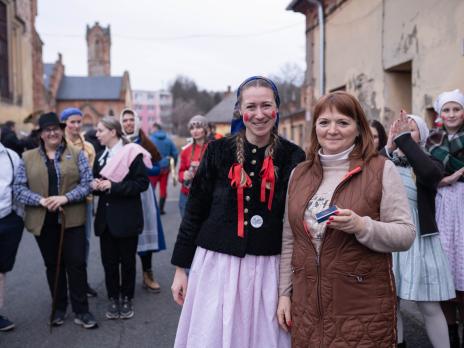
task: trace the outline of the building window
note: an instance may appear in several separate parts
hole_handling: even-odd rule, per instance
[[[114,116],[114,112],[113,109],[109,109],[109,116]]]
[[[7,9],[6,4],[0,1],[0,97],[5,98],[10,98],[9,87],[9,71],[8,48],[8,43],[7,20]]]

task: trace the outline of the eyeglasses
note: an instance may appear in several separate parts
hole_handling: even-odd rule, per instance
[[[58,133],[62,130],[61,129],[60,127],[55,127],[51,128],[46,128],[42,131],[45,133],[51,134],[54,133]]]

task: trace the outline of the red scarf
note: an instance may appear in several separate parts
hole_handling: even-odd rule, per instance
[[[231,166],[228,176],[231,181],[231,187],[237,189],[237,198],[238,218],[238,222],[237,233],[239,237],[244,238],[244,201],[243,203],[244,188],[248,188],[251,187],[251,180],[249,176],[245,173],[241,164],[236,163]],[[245,179],[246,177],[245,183],[241,186],[241,180],[242,170],[245,174]]]

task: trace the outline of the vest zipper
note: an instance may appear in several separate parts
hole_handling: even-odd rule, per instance
[[[327,230],[326,230],[322,239],[319,251],[319,253],[316,249],[311,239],[311,234],[305,229],[305,231],[310,243],[314,250],[316,255],[316,259],[317,279],[316,278],[317,286],[317,306],[320,322],[321,327],[322,337],[324,337],[324,328],[322,318],[323,317],[321,291],[321,267],[320,265],[322,252],[324,243],[326,239]],[[343,177],[341,181],[336,187],[333,193],[329,206],[332,206],[335,196],[344,184],[350,180],[351,178],[362,170],[361,166],[357,166]],[[317,188],[316,191],[312,193],[307,200],[303,212],[303,223],[304,221],[304,214],[309,203],[315,192],[317,192]],[[319,184],[321,184],[322,178]],[[323,173],[322,176],[323,179]]]

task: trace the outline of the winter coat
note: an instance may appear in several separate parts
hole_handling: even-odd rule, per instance
[[[150,138],[157,148],[160,153],[162,158],[159,163],[161,170],[165,170],[169,168],[169,157],[173,157],[176,163],[177,163],[178,150],[172,140],[168,136],[166,132],[162,130],[159,130],[151,134]]]

